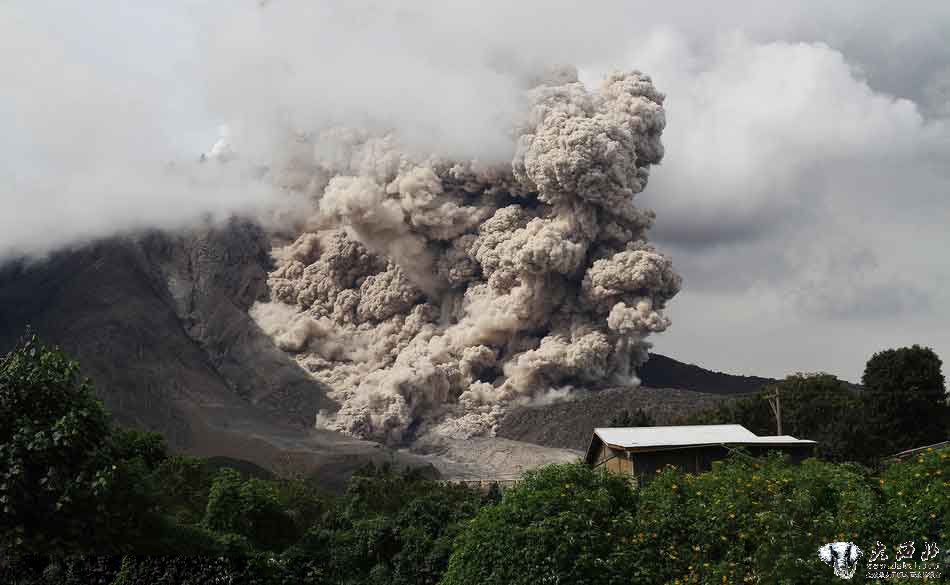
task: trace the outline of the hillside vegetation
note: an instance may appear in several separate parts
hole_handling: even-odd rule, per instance
[[[644,487],[633,486],[626,478],[576,464],[552,465],[530,472],[512,490],[484,492],[430,481],[411,471],[370,466],[352,478],[343,496],[322,493],[314,478],[242,473],[225,462],[168,455],[162,436],[115,428],[68,356],[31,338],[0,362],[0,582],[26,584],[255,583],[479,584],[492,583],[828,583],[832,574],[815,553],[826,542],[849,540],[868,551],[878,541],[894,546],[907,541],[945,543],[950,509],[950,450],[933,449],[882,470],[812,459],[797,467],[778,456],[756,459],[740,454],[697,476],[667,468]]]

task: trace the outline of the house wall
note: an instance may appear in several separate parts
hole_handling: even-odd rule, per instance
[[[642,453],[632,453],[632,465],[629,472],[634,474],[641,481],[647,481],[666,466],[671,465],[686,473],[699,473],[710,470],[714,461],[725,459],[730,455],[730,451],[724,447],[714,446]],[[745,449],[752,457],[764,457],[771,451],[782,451],[788,454],[792,463],[799,463],[803,460],[813,455],[813,448],[809,446],[801,446],[779,447],[772,446],[768,447],[746,447]]]
[[[629,458],[627,453],[621,450],[616,450],[612,449],[606,445],[601,445],[595,460],[594,466],[604,468],[615,473],[632,474],[634,473],[633,461]]]
[[[674,450],[632,454],[637,477],[642,480],[648,479],[667,466],[673,466],[686,473],[698,473],[711,469],[712,462],[728,457],[728,451],[722,447],[699,447],[701,448],[678,449]]]

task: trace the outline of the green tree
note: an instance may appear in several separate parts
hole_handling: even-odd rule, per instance
[[[225,468],[217,473],[209,493],[204,522],[205,527],[220,533],[233,534],[246,538],[254,546],[270,550],[279,550],[291,544],[295,538],[295,529],[292,518],[285,512],[280,502],[278,491],[274,483],[256,478],[245,479],[235,470]]]
[[[156,469],[154,473],[155,477],[160,479],[161,490],[159,496],[163,512],[175,519],[177,523],[192,525],[200,523],[204,517],[208,501],[208,496],[213,480],[205,461],[199,458],[180,455],[174,455],[164,460]]]
[[[832,375],[825,373],[806,374],[798,373],[765,388],[766,395],[777,392],[781,395],[783,433],[818,442],[816,454],[822,458],[834,461],[852,461],[870,463],[874,455],[867,450],[868,427],[866,423],[861,397],[845,382]]]
[[[775,422],[763,392],[753,397],[746,397],[727,399],[715,407],[688,415],[679,420],[677,424],[689,424],[693,425],[708,424],[739,424],[759,435],[769,435],[775,433]]]
[[[281,556],[292,574],[288,581],[315,583],[371,583],[399,585],[436,584],[445,571],[455,538],[469,519],[484,505],[482,493],[464,486],[442,485],[423,479],[417,471],[396,472],[390,466],[369,466],[353,477],[344,496],[329,506],[327,512],[296,545]]]
[[[629,571],[635,564],[635,554],[628,544],[635,535],[636,494],[625,477],[591,469],[581,463],[545,467],[526,474],[523,481],[506,493],[500,504],[482,509],[457,540],[443,581],[443,585],[565,583],[580,584],[633,582]]]
[[[878,455],[883,456],[905,449],[936,443],[948,439],[948,412],[945,380],[941,370],[942,362],[932,349],[915,345],[911,347],[885,350],[874,354],[867,363],[862,380],[866,393],[867,418],[872,426],[872,447]]]
[[[111,434],[111,441],[115,456],[124,461],[138,460],[148,469],[156,469],[168,458],[167,445],[163,436],[159,433],[142,431],[134,429],[114,428]]]
[[[777,433],[777,424],[767,398],[777,392],[781,395],[783,434],[817,441],[816,455],[832,461],[853,461],[867,464],[873,462],[876,455],[869,450],[868,436],[871,431],[861,397],[848,383],[826,373],[797,373],[766,387],[758,395],[725,402],[714,409],[693,415],[684,421],[689,424],[740,424],[759,435],[772,435]]]
[[[80,377],[79,365],[57,349],[46,346],[34,336],[23,341],[0,362],[0,531],[0,543],[20,550],[46,553],[113,550],[133,541],[143,519],[138,509],[148,506],[137,489],[122,491],[140,480],[139,470],[117,458],[108,417],[100,402],[94,397],[91,384]]]

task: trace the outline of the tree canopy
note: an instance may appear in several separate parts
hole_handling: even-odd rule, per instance
[[[94,396],[90,383],[80,377],[79,365],[59,350],[45,345],[34,336],[23,340],[15,350],[0,361],[0,504],[0,540],[13,545],[43,552],[93,550],[111,547],[119,535],[127,539],[140,530],[140,516],[134,512],[147,506],[137,478],[141,470],[134,462],[137,455],[157,458],[155,451],[165,452],[162,438],[135,433],[113,436],[107,412]]]
[[[872,429],[871,438],[877,451],[886,454],[947,440],[949,422],[945,381],[941,370],[942,362],[932,349],[915,345],[876,353],[868,360],[862,379],[866,392],[866,402]]]

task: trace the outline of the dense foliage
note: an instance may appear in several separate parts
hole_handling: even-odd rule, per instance
[[[758,435],[774,435],[777,431],[775,417],[766,397],[780,392],[783,426],[782,433],[818,441],[816,454],[821,458],[836,461],[855,461],[867,464],[873,462],[878,453],[870,448],[868,441],[870,426],[867,421],[868,415],[861,396],[850,385],[829,374],[796,374],[769,386],[757,395],[724,402],[715,409],[690,416],[683,422],[692,424],[739,423]]]
[[[482,510],[459,539],[444,581],[445,585],[482,584],[532,584],[548,582],[561,582],[581,585],[591,583],[630,583],[630,572],[636,565],[636,555],[630,544],[636,532],[637,495],[623,476],[594,472],[583,464],[550,466],[528,473],[517,487],[506,494],[500,504]]]
[[[714,409],[692,415],[682,421],[691,424],[738,423],[761,435],[776,434],[775,417],[766,398],[779,392],[781,396],[783,433],[818,441],[817,456],[833,461],[851,461],[874,467],[882,458],[906,449],[933,444],[950,439],[950,412],[940,360],[930,348],[912,347],[875,353],[867,364],[863,379],[863,388],[856,388],[828,374],[796,374],[766,388],[756,396],[727,401]]]
[[[887,350],[874,354],[867,363],[862,379],[866,392],[865,398],[871,430],[868,434],[874,448],[881,453],[892,453],[906,449],[947,440],[949,418],[945,381],[941,371],[942,362],[932,349],[916,346]]]
[[[622,479],[578,466],[549,467],[531,474],[520,487],[507,494],[499,506],[484,509],[460,537],[443,584],[492,583],[831,583],[831,570],[815,554],[823,543],[850,540],[869,552],[878,540],[893,546],[915,539],[920,549],[926,541],[938,542],[944,550],[950,509],[947,475],[950,470],[950,450],[928,452],[909,462],[892,466],[877,480],[860,467],[809,460],[796,467],[777,456],[759,460],[740,455],[715,465],[712,471],[698,475],[685,474],[669,467],[640,490],[622,484]],[[853,582],[867,582],[860,571]]]
[[[950,502],[950,449],[931,449],[877,472],[862,466],[811,459],[795,466],[779,456],[753,458],[740,452],[705,473],[693,476],[668,467],[639,487],[626,478],[580,464],[549,466],[527,473],[519,484],[503,494],[432,482],[410,471],[368,467],[352,478],[344,495],[326,494],[307,478],[282,479],[195,458],[169,455],[159,435],[115,428],[78,374],[78,367],[58,351],[30,338],[0,363],[0,442],[3,508],[0,530],[0,582],[20,585],[87,584],[337,584],[646,583],[829,583],[835,578],[815,553],[825,542],[852,541],[868,552],[878,540],[893,548],[902,542],[935,543],[946,552]],[[817,417],[834,418],[842,404],[825,400],[828,391],[844,390],[835,378],[799,376],[784,381],[786,391],[802,401],[788,410],[790,433],[809,424],[808,408]],[[853,582],[868,582],[860,570]]]
[[[133,432],[113,433],[105,410],[92,394],[90,384],[80,378],[78,365],[58,350],[47,347],[31,336],[0,363],[0,540],[0,545],[52,552],[82,552],[123,548],[122,543],[133,542],[145,529],[149,514],[149,495],[141,476],[149,463],[154,463],[155,449],[165,452],[162,439],[155,435]]]

